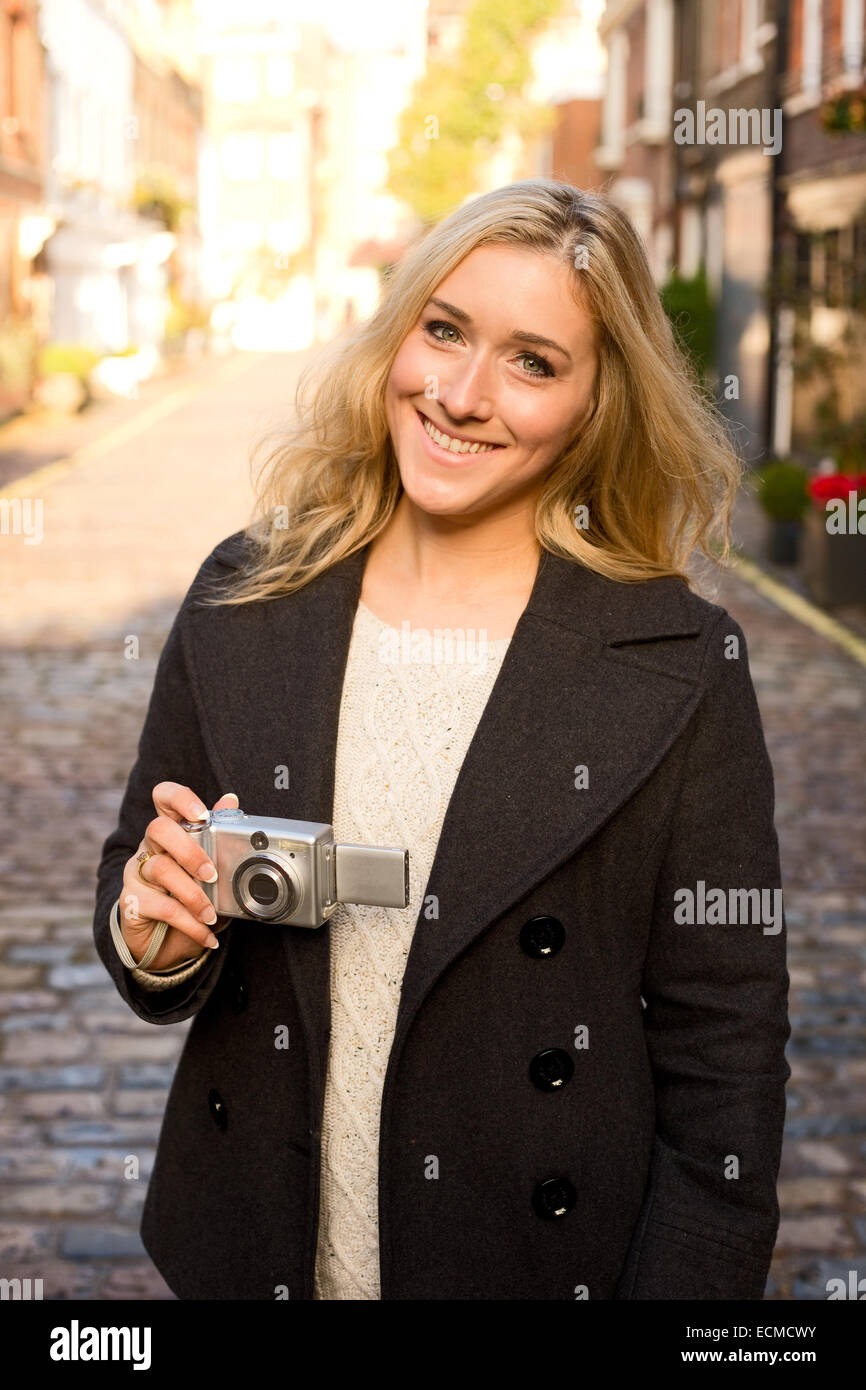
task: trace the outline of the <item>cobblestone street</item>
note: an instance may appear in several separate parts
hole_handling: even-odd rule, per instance
[[[45,1298],[172,1298],[141,1247],[137,1229],[168,1087],[188,1024],[158,1028],[142,1022],[124,1005],[94,952],[92,930],[96,866],[132,764],[159,651],[182,594],[214,542],[246,523],[250,504],[248,457],[252,443],[289,408],[303,354],[233,357],[214,364],[167,410],[136,428],[137,403],[130,401],[127,421],[111,418],[118,437],[45,485],[43,543],[26,546],[21,535],[0,535],[0,696],[3,710],[4,792],[0,814],[0,1276],[42,1278]],[[743,627],[774,769],[792,983],[787,1132],[780,1177],[781,1227],[767,1294],[771,1299],[824,1299],[829,1277],[866,1272],[866,886],[865,667],[825,637],[804,626],[732,572],[713,595]],[[133,1153],[141,1161],[138,1179],[124,1177],[124,1159]],[[130,634],[138,638],[139,659],[125,657]],[[36,440],[33,468],[47,463]]]

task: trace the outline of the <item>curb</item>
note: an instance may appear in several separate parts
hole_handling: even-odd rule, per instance
[[[866,667],[866,642],[846,626],[788,587],[766,573],[753,561],[741,554],[734,554],[729,572],[737,574],[746,582],[804,625],[835,643],[857,662]]]

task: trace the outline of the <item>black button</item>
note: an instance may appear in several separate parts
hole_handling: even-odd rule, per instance
[[[534,1085],[540,1090],[548,1092],[559,1089],[569,1082],[574,1072],[574,1063],[569,1054],[562,1049],[552,1048],[538,1053],[530,1062],[529,1075]]]
[[[565,931],[559,919],[548,915],[539,915],[526,922],[520,931],[520,945],[524,952],[532,957],[541,958],[554,955],[561,949],[565,938]]]
[[[567,1178],[551,1177],[537,1184],[533,1196],[533,1205],[537,1215],[545,1219],[556,1219],[565,1215],[574,1207],[576,1200],[576,1191],[573,1185]]]
[[[228,1126],[228,1118],[225,1103],[217,1090],[211,1090],[208,1097],[208,1101],[212,1116],[219,1129],[226,1130]]]

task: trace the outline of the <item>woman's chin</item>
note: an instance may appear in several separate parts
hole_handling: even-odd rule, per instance
[[[472,501],[467,481],[456,478],[438,477],[407,470],[406,474],[401,474],[404,494],[412,504],[420,510],[438,513],[461,513],[469,509]]]

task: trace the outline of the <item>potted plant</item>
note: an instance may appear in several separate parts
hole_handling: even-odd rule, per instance
[[[792,459],[773,459],[760,471],[759,500],[769,519],[768,551],[771,561],[781,564],[795,564],[798,558],[803,516],[809,505],[807,489],[808,474],[805,468]]]
[[[866,473],[822,472],[809,480],[808,489],[811,505],[808,512],[803,551],[803,576],[811,597],[824,606],[866,602]]]
[[[81,344],[49,343],[40,348],[36,369],[37,380],[33,395],[38,404],[60,413],[75,414],[91,401],[88,381],[89,373],[99,360],[99,354]]]

